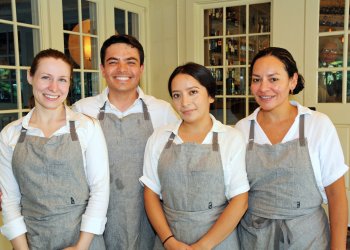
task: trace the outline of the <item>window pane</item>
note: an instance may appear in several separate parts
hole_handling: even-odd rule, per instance
[[[85,97],[92,96],[99,94],[99,74],[97,73],[84,73],[85,83],[84,87],[85,89]]]
[[[80,36],[78,35],[68,34],[64,34],[64,50],[65,54],[73,60],[74,64],[74,68],[80,68],[81,63],[80,54],[80,39],[79,41]]]
[[[74,104],[74,103],[82,98],[81,93],[81,81],[80,72],[73,72],[73,80],[72,80],[70,89],[69,94],[67,98],[67,104],[70,105]]]
[[[114,9],[115,27],[115,33],[118,34],[125,34],[126,30],[125,29],[125,11],[117,8]]]
[[[83,22],[87,20],[88,20],[88,28],[87,30],[83,28],[83,32],[95,35],[97,34],[97,24],[96,7],[96,3],[93,3],[89,1],[83,0],[82,3],[82,18]]]
[[[226,10],[226,33],[227,35],[231,35],[244,34],[246,31],[246,13],[245,6],[237,6],[233,7],[228,7]]]
[[[15,65],[15,59],[14,44],[13,29],[12,25],[0,24],[0,65]]]
[[[342,100],[342,72],[340,71],[326,71],[324,72],[319,72],[318,77],[318,102],[323,103],[340,103]]]
[[[0,110],[15,109],[17,109],[17,94],[16,75],[15,70],[9,69],[0,68]]]
[[[99,61],[98,54],[98,43],[97,38],[95,38],[87,36],[83,36],[83,43],[84,63],[84,68],[87,69],[98,69],[98,59]]]
[[[248,106],[249,111],[248,115],[254,112],[255,109],[259,107],[259,106],[255,100],[255,98],[249,98],[249,108]]]
[[[39,31],[36,29],[29,28],[23,27],[18,27],[19,51],[20,61],[20,65],[23,66],[30,66],[35,54],[40,50],[40,44]]]
[[[343,49],[342,36],[328,36],[324,37],[319,37],[319,63],[320,67],[342,67],[343,65]]]
[[[33,95],[32,90],[32,85],[29,84],[27,80],[27,70],[23,70],[19,71],[21,72],[20,79],[21,77],[21,88],[22,104],[22,108],[32,108],[31,103],[29,102],[34,101],[30,99]]]
[[[13,121],[17,120],[18,118],[18,114],[16,113],[11,113],[7,114],[0,114],[0,130],[1,130],[8,124]]]
[[[226,110],[226,124],[232,125],[238,122],[238,121],[246,116],[245,113],[246,113],[245,110],[245,98],[227,98],[226,103],[227,103]]]
[[[139,21],[138,14],[130,12],[128,12],[128,34],[133,36],[137,38],[138,40],[139,30]]]
[[[63,12],[63,26],[64,30],[67,30],[71,31],[79,23],[78,20],[78,0],[62,0]]]
[[[15,1],[16,5],[17,21],[19,22],[31,24],[38,25],[39,21],[38,18],[38,5],[37,0],[17,0]]]
[[[255,36],[251,36],[250,38],[250,42],[252,47],[252,53],[249,53],[249,62],[250,64],[252,60],[256,53],[257,53],[261,50],[270,46],[270,36],[268,35],[259,35]]]
[[[320,0],[320,6],[319,27],[319,31],[322,32],[329,32],[341,30],[344,30],[344,13],[345,1],[343,0],[332,1],[326,0]]]
[[[11,1],[0,1],[0,19],[11,20],[12,20],[12,14],[11,5]]]
[[[249,6],[249,32],[252,33],[259,33],[270,32],[270,3],[266,3],[262,4],[254,4]]]
[[[223,123],[224,123],[223,118],[223,99],[221,98],[216,98],[215,102],[214,103],[210,105],[210,112],[215,118]]]

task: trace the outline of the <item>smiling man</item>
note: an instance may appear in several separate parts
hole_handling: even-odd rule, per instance
[[[154,242],[154,233],[149,223],[144,209],[143,194],[143,189],[138,180],[142,175],[144,150],[147,140],[155,128],[174,122],[178,119],[169,103],[144,94],[139,85],[140,79],[144,69],[144,51],[142,46],[134,37],[127,35],[113,35],[104,42],[100,51],[101,61],[100,68],[108,86],[100,95],[83,99],[74,104],[74,109],[85,114],[95,117],[99,119],[106,139],[109,154],[110,176],[110,198],[107,216],[107,222],[104,237],[107,249],[112,250],[120,249],[125,250],[152,249]]]

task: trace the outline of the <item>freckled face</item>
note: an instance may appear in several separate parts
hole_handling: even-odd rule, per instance
[[[183,120],[188,123],[197,123],[203,121],[209,117],[209,112],[210,104],[214,102],[213,98],[209,96],[207,89],[191,76],[186,74],[179,74],[174,77],[171,84],[172,94],[172,98],[174,106],[177,111]]]
[[[270,55],[259,58],[255,63],[253,67],[251,87],[251,91],[262,110],[272,110],[281,106],[289,104],[289,96],[290,90],[294,89],[297,83],[297,74],[295,73],[293,77],[289,78],[288,74],[283,63],[277,58]]]
[[[140,64],[140,57],[139,53],[137,49],[127,44],[121,43],[113,44],[107,48],[104,61],[104,65],[100,65],[101,72],[107,83],[110,91],[122,92],[135,91],[140,81],[141,76],[143,72],[144,66]]]
[[[60,107],[67,97],[69,90],[71,74],[71,69],[69,64],[60,59],[51,58],[50,57],[40,59],[36,72],[31,76],[28,71],[27,78],[28,82],[32,85],[33,89],[33,93],[36,107],[41,107],[47,109],[55,109]]]

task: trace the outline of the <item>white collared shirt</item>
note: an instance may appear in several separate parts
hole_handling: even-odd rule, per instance
[[[66,106],[66,125],[57,130],[52,136],[58,136],[64,134],[70,133],[69,121],[74,120],[82,152],[86,177],[90,192],[90,196],[86,210],[82,217],[81,231],[89,232],[95,234],[102,234],[105,227],[109,196],[109,168],[107,148],[101,127],[97,121],[79,113],[73,112],[70,108]],[[4,226],[1,228],[1,232],[10,240],[18,236],[27,232],[20,205],[21,196],[18,184],[14,176],[11,163],[14,150],[21,132],[22,126],[27,129],[27,134],[40,137],[44,137],[43,132],[39,129],[28,126],[34,109],[32,109],[26,116],[9,124],[1,131],[0,138],[0,185],[2,193],[2,202]]]
[[[229,126],[223,124],[210,115],[213,122],[213,127],[207,135],[202,143],[203,144],[212,144],[213,132],[218,132],[218,141],[220,148],[220,152],[224,173],[225,195],[228,200],[235,196],[248,191],[249,189],[249,185],[246,172],[245,161],[245,156],[246,148],[243,136],[238,130]],[[170,124],[164,127],[157,129],[148,140],[145,151],[143,174],[139,181],[161,197],[161,187],[157,170],[159,158],[168,140],[171,133],[175,133],[174,144],[180,144],[184,143],[177,133],[182,121],[177,122],[179,123]]]
[[[90,97],[85,98],[78,101],[73,105],[73,109],[84,114],[97,118],[101,107],[106,103],[105,113],[114,113],[120,119],[130,114],[137,113],[143,113],[143,108],[142,103],[140,99],[142,99],[146,104],[151,117],[152,124],[154,129],[164,125],[178,121],[179,119],[177,115],[168,102],[161,100],[149,95],[145,95],[140,87],[137,87],[138,97],[135,101],[126,111],[122,112],[109,102],[108,97],[109,90],[108,86],[102,93],[96,96]]]
[[[305,114],[305,137],[307,137],[309,153],[315,176],[318,187],[322,195],[324,203],[327,203],[327,199],[324,187],[328,186],[340,178],[348,171],[348,167],[345,163],[342,148],[335,128],[332,122],[325,114],[315,111],[310,110],[309,108],[305,107],[294,101],[289,101],[292,105],[297,107],[298,111],[297,117],[289,130],[281,142],[284,143],[299,138],[299,121],[300,115]],[[250,121],[255,119],[254,142],[258,144],[267,144],[271,145],[271,143],[257,121],[257,115],[260,109],[258,107],[251,115],[241,120],[236,124],[236,128],[243,132],[246,143],[248,143],[249,137]]]

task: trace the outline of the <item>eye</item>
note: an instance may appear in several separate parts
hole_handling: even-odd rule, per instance
[[[195,90],[190,90],[189,94],[192,95],[194,95],[198,93],[198,90],[194,89]]]
[[[42,76],[41,79],[46,80],[50,80],[50,77],[48,76]]]
[[[173,93],[172,96],[173,99],[176,99],[180,97],[181,96],[177,93]]]
[[[128,61],[128,64],[131,65],[135,65],[136,63],[136,61]]]
[[[110,60],[109,62],[108,60],[108,65],[113,65],[117,63],[117,61],[115,60]]]
[[[274,77],[270,78],[271,83],[272,82],[275,82],[279,80],[278,78]]]
[[[252,78],[252,83],[259,83],[260,82],[260,78]]]
[[[59,82],[66,83],[68,82],[68,80],[64,78],[60,78],[59,81]]]

